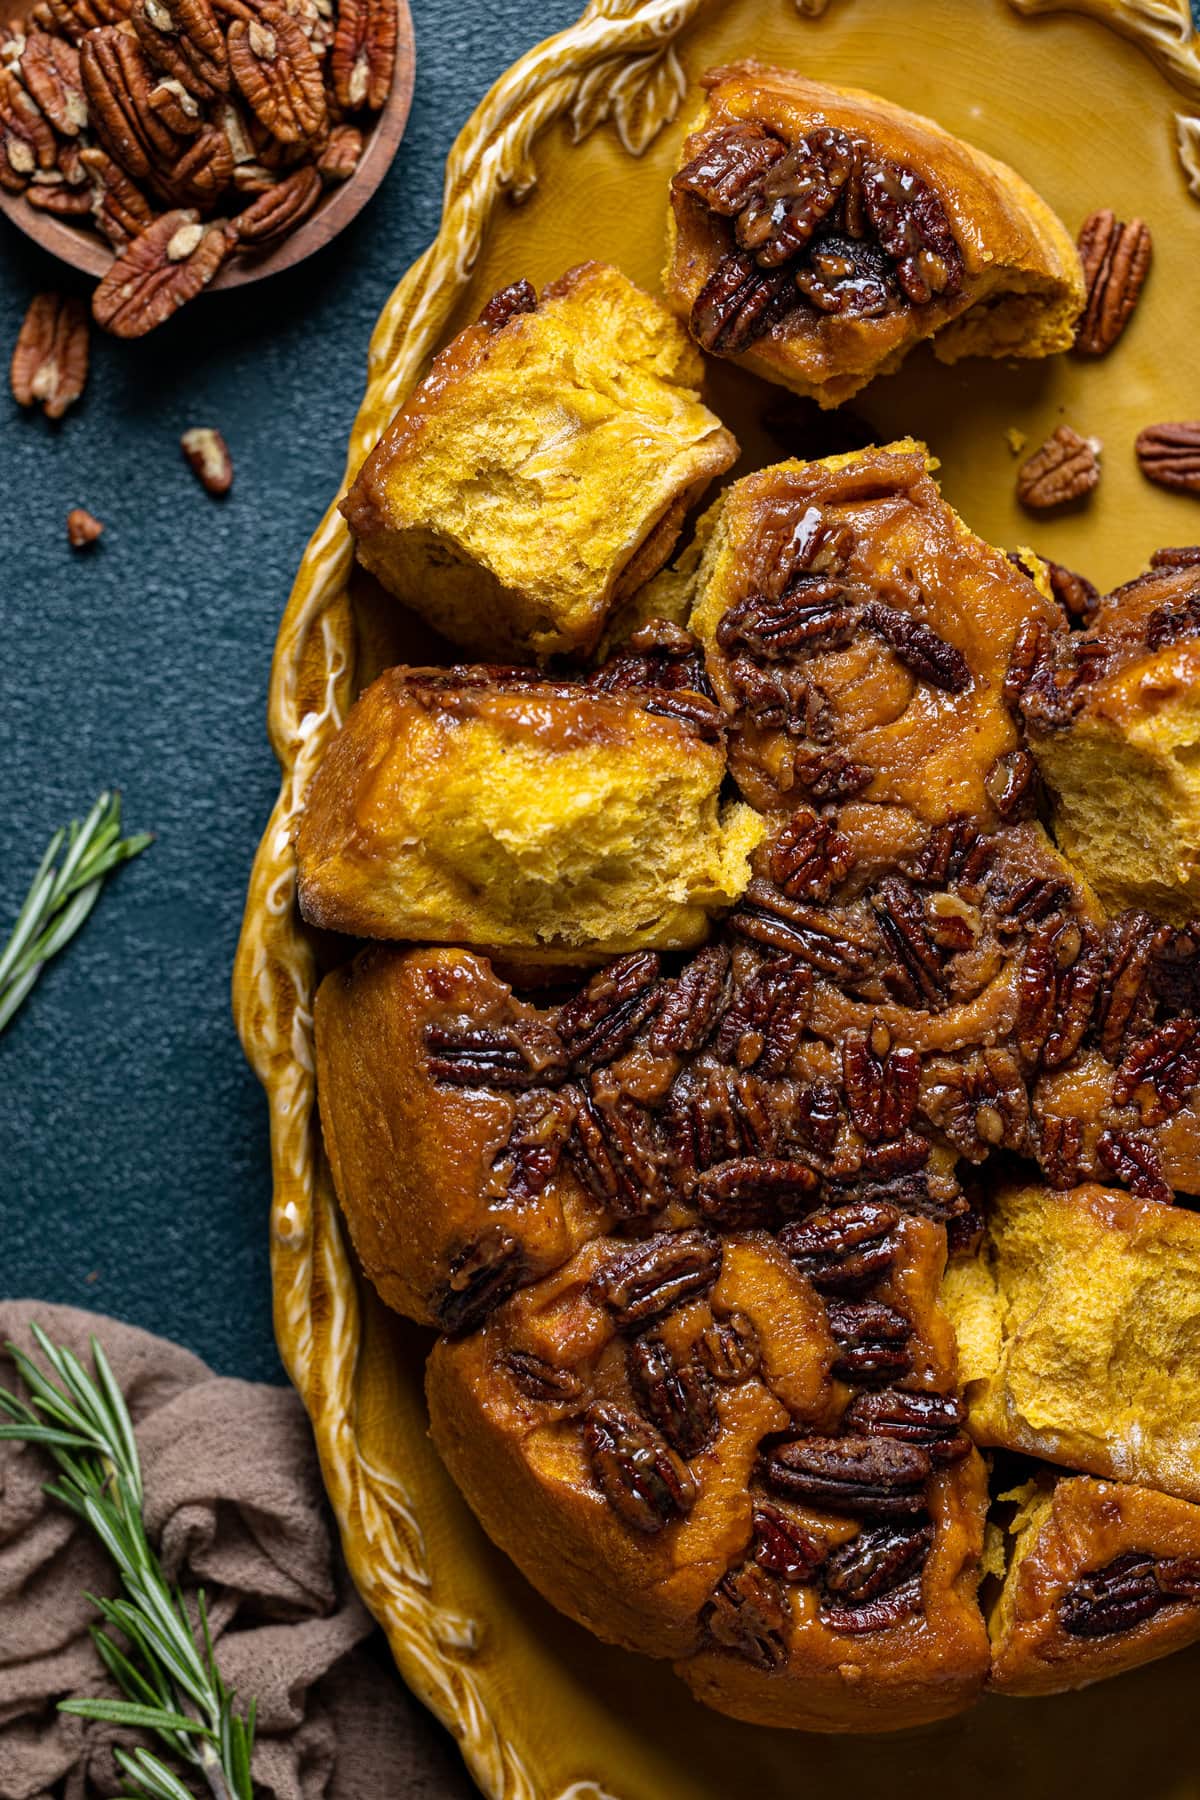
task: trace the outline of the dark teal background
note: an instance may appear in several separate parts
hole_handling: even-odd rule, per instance
[[[272,1337],[267,1256],[269,1177],[265,1102],[241,1055],[230,1016],[229,977],[250,864],[277,782],[264,728],[272,640],[303,546],[339,481],[349,429],[362,390],[369,333],[388,292],[438,228],[444,160],[454,135],[495,77],[532,43],[572,22],[583,0],[411,0],[417,43],[416,89],[407,134],[381,190],[358,220],[317,258],[258,287],[205,297],[150,339],[128,346],[96,335],[87,394],[58,426],[0,397],[0,932],[6,935],[50,833],[114,783],[124,790],[127,827],[157,832],[153,848],[112,880],[80,937],[49,969],[0,1043],[0,1293],[87,1306],[173,1337],[229,1375],[283,1380]],[[73,280],[0,218],[0,346],[4,367],[32,293]],[[225,502],[209,499],[181,459],[179,434],[194,425],[219,426],[231,446],[237,479]],[[414,1702],[413,1800],[475,1791]],[[106,523],[102,544],[83,554],[68,549],[64,515],[80,503]]]

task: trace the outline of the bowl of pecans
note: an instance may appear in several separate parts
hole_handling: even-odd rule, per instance
[[[0,27],[0,208],[22,231],[71,266],[99,278],[91,306],[97,323],[118,337],[139,337],[158,326],[204,289],[237,287],[290,267],[326,244],[359,212],[381,181],[402,137],[411,101],[415,52],[407,0],[16,0],[16,9]]]

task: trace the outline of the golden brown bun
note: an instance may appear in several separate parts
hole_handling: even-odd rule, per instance
[[[901,805],[929,823],[965,815],[986,828],[997,821],[1005,759],[1014,757],[1020,740],[1002,692],[1013,646],[1023,622],[1032,617],[1055,629],[1055,611],[1026,574],[972,534],[940,497],[925,447],[909,440],[812,463],[786,462],[758,472],[726,488],[698,579],[690,626],[706,645],[712,682],[732,718],[731,769],[750,801],[767,810],[803,800],[845,799],[848,794]],[[806,688],[808,709],[793,701],[788,722],[781,725],[775,689],[782,680]],[[920,664],[931,633],[940,643],[941,670]],[[916,649],[895,647],[884,633],[917,632]]]
[[[362,561],[388,589],[452,641],[478,656],[521,661],[593,649],[612,606],[651,576],[669,555],[687,509],[738,454],[734,438],[698,399],[702,363],[681,325],[617,270],[594,262],[581,265],[545,289],[535,311],[516,311],[498,326],[470,325],[444,350],[367,459],[343,504]]]
[[[486,1529],[550,1601],[609,1641],[677,1661],[677,1669],[708,1705],[762,1723],[820,1730],[891,1730],[959,1710],[976,1696],[987,1668],[986,1639],[975,1598],[984,1498],[981,1463],[957,1443],[924,1492],[931,1526],[917,1509],[895,1520],[895,1534],[921,1533],[919,1590],[869,1625],[860,1606],[848,1616],[829,1583],[839,1548],[882,1528],[872,1514],[813,1504],[781,1491],[759,1458],[767,1434],[836,1431],[852,1392],[833,1372],[839,1352],[820,1296],[776,1242],[762,1232],[716,1237],[687,1230],[633,1245],[606,1239],[587,1245],[565,1269],[511,1298],[471,1338],[440,1342],[429,1361],[427,1387],[434,1441]],[[953,1347],[936,1304],[943,1234],[927,1220],[907,1218],[895,1273],[878,1285],[878,1297],[904,1312],[914,1325],[912,1387],[930,1393],[952,1382]],[[677,1305],[630,1320],[620,1310],[631,1256],[701,1270]],[[656,1457],[671,1493],[659,1506],[627,1489],[602,1433],[635,1431],[642,1458]],[[782,1521],[806,1562],[786,1580],[764,1565],[766,1530]],[[732,1319],[746,1366],[715,1379],[712,1343]],[[677,1447],[645,1418],[648,1403]],[[689,1386],[680,1410],[680,1371]]]
[[[1134,1668],[1194,1643],[1200,1636],[1200,1507],[1142,1487],[1077,1477],[1058,1480],[1050,1491],[1035,1483],[1012,1527],[1016,1537],[1008,1576],[989,1621],[992,1643],[991,1688],[1002,1693],[1026,1697],[1061,1692]]]
[[[558,1097],[520,1088],[484,1091],[440,1082],[431,1071],[425,1032],[468,1014],[480,1030],[516,1034],[536,1060],[545,1047],[536,1030],[520,1039],[521,1028],[538,1018],[482,960],[465,951],[432,950],[401,951],[372,947],[324,978],[315,1003],[317,1082],[324,1139],[339,1200],[359,1259],[385,1303],[419,1322],[456,1330],[468,1324],[517,1282],[558,1266],[585,1237],[603,1228],[605,1215],[559,1158],[569,1118]],[[521,1173],[535,1168],[540,1143],[550,1174],[539,1189]]]
[[[976,1258],[950,1264],[943,1295],[957,1334],[972,1433],[980,1444],[1003,1446],[1116,1480],[1146,1483],[1192,1501],[1200,1498],[1200,1216],[1090,1184],[1066,1193],[1033,1186],[1007,1188],[992,1197],[983,1244]]]
[[[1070,641],[1065,666],[1048,697],[1034,680],[1024,703],[1031,744],[1054,803],[1055,830],[1060,842],[1112,912],[1136,906],[1183,927],[1200,917],[1200,564],[1158,567],[1103,600],[1087,631]]]
[[[864,142],[875,166],[900,165],[930,188],[962,262],[954,281],[919,304],[906,304],[898,293],[887,310],[875,317],[835,316],[805,302],[794,288],[789,312],[733,360],[828,406],[838,405],[880,374],[892,371],[918,341],[933,336],[935,352],[945,362],[967,355],[1042,357],[1068,348],[1086,295],[1079,258],[1070,234],[1045,202],[1011,169],[918,116],[865,91],[812,82],[795,72],[746,61],[706,75],[707,100],[681,153],[684,166],[703,153],[723,130],[749,121],[793,147],[815,129],[834,128]],[[712,212],[693,192],[673,187],[665,290],[671,303],[685,319],[720,261],[736,250],[731,219]]]
[[[555,959],[692,945],[704,935],[712,911],[735,902],[749,878],[748,855],[763,833],[762,822],[743,804],[718,805],[726,758],[716,710],[695,695],[677,716],[652,709],[673,705],[674,696],[591,691],[578,684],[539,682],[516,671],[391,669],[361,695],[317,771],[297,835],[299,901],[306,920],[353,935],[463,943]]]

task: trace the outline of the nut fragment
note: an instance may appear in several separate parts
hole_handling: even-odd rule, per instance
[[[1118,220],[1110,208],[1091,213],[1080,231],[1079,248],[1088,292],[1085,310],[1077,329],[1075,348],[1084,355],[1101,356],[1114,346],[1129,321],[1149,271],[1152,251],[1151,233],[1140,218],[1125,224]]]
[[[185,458],[209,495],[219,496],[228,492],[233,482],[233,465],[227,445],[220,432],[212,428],[193,428],[183,434],[180,441]]]
[[[1099,443],[1094,439],[1085,439],[1068,426],[1061,424],[1039,449],[1020,466],[1017,478],[1017,495],[1022,505],[1034,510],[1044,510],[1080,499],[1096,486],[1100,478]]]
[[[1189,493],[1200,493],[1200,421],[1153,424],[1141,430],[1136,440],[1135,449],[1139,467],[1146,478],[1166,488]]]
[[[115,260],[93,295],[92,310],[97,322],[119,337],[138,337],[155,328],[206,287],[228,254],[232,242],[226,225],[202,226],[195,210],[175,210],[164,215],[137,237]]]
[[[98,540],[104,529],[103,524],[84,508],[76,507],[68,513],[66,521],[66,533],[71,547],[77,549],[84,548]]]
[[[77,297],[48,292],[37,295],[29,306],[14,349],[10,370],[11,389],[18,404],[28,407],[40,402],[47,418],[58,419],[81,395],[87,378],[89,355],[89,331],[85,304]]]

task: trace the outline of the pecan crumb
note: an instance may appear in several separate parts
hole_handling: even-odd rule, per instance
[[[1097,440],[1083,438],[1069,426],[1060,425],[1038,450],[1021,465],[1017,478],[1017,495],[1021,503],[1028,508],[1039,511],[1067,504],[1083,497],[1097,485],[1100,477],[1099,444]]]
[[[1129,322],[1149,270],[1152,252],[1151,232],[1140,218],[1126,224],[1118,220],[1110,208],[1093,212],[1083,224],[1078,242],[1088,292],[1085,309],[1077,329],[1075,348],[1082,354],[1099,357],[1112,348]]]
[[[1136,438],[1135,451],[1141,472],[1149,480],[1166,488],[1189,493],[1200,493],[1200,421],[1159,423],[1144,428]]]
[[[75,549],[85,548],[99,539],[104,529],[104,525],[83,507],[75,507],[68,513],[66,521],[66,533],[71,547]]]
[[[183,433],[180,442],[185,459],[207,492],[214,496],[225,495],[231,488],[234,472],[230,453],[222,434],[214,428],[193,428]]]

